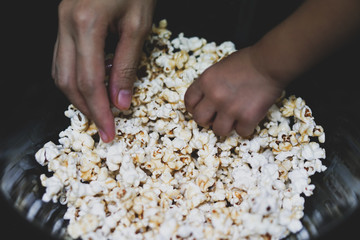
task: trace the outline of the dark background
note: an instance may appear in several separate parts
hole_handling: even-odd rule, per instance
[[[57,32],[57,6],[59,1],[48,0],[44,1],[23,1],[4,4],[3,11],[8,11],[6,18],[2,20],[2,56],[3,60],[1,64],[2,76],[0,83],[0,109],[1,113],[0,136],[2,143],[16,144],[16,141],[6,141],[16,135],[21,135],[22,130],[31,128],[30,121],[36,119],[41,115],[46,115],[50,108],[55,109],[61,116],[69,102],[55,86],[51,76],[51,67],[53,48]],[[154,18],[156,22],[164,18],[168,20],[169,28],[175,37],[179,32],[184,32],[186,36],[199,36],[218,43],[228,40],[234,41],[238,48],[251,44],[288,15],[299,5],[301,1],[276,0],[270,1],[243,1],[229,0],[217,1],[211,0],[185,1],[174,1],[158,0],[157,6]],[[359,37],[356,37],[341,48],[333,53],[312,69],[295,80],[287,89],[288,93],[293,93],[304,98],[312,109],[317,122],[324,127],[326,132],[336,131],[339,124],[346,124],[353,119],[358,119],[360,106],[358,84],[360,79],[359,68]],[[51,239],[29,223],[15,211],[10,203],[0,196],[0,216],[2,220],[0,231],[4,239]],[[324,239],[331,236],[335,238],[356,236],[358,230],[349,222],[359,222],[360,216],[358,211],[350,216],[350,220],[333,229]],[[329,121],[335,116],[342,116],[343,121]]]

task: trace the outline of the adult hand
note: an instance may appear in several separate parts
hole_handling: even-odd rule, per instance
[[[266,114],[270,107],[280,95],[285,85],[269,76],[256,64],[256,60],[253,56],[251,47],[240,50],[234,53],[210,67],[190,86],[185,95],[185,103],[188,111],[193,114],[194,120],[201,126],[212,126],[214,133],[221,136],[228,135],[234,128],[240,136],[247,136],[253,133],[254,129]]]
[[[63,0],[59,6],[59,25],[58,34],[54,50],[52,72],[56,85],[63,91],[68,98],[81,112],[94,121],[98,128],[100,136],[104,142],[109,142],[115,137],[114,121],[110,106],[110,101],[121,110],[129,109],[131,103],[133,83],[135,79],[136,70],[144,41],[151,27],[153,11],[155,4],[155,0]],[[105,40],[109,30],[119,34],[119,41],[116,46],[110,78],[109,89],[104,84],[105,77],[104,54]]]

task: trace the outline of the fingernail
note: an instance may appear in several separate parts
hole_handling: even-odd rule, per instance
[[[128,90],[120,90],[118,94],[117,103],[119,108],[123,110],[124,109],[128,109],[130,106],[132,98],[132,92]]]
[[[103,142],[105,142],[105,143],[109,141],[109,139],[107,135],[103,130],[99,129],[99,134]]]

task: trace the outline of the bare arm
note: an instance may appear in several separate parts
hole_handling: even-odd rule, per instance
[[[342,44],[359,30],[360,24],[360,0],[307,0],[294,13],[267,34],[253,46],[239,50],[228,57],[208,68],[189,88],[185,96],[185,103],[188,110],[193,116],[196,122],[203,126],[211,125],[215,133],[219,135],[228,135],[233,128],[242,136],[250,135],[258,124],[289,82],[318,62],[337,47]]]
[[[294,13],[262,38],[258,43],[253,46],[255,61],[259,67],[267,72],[274,78],[280,80],[287,81],[291,80],[299,74],[305,71],[342,44],[359,30],[360,26],[360,0],[307,0]]]

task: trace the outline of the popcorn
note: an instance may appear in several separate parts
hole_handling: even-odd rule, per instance
[[[61,191],[63,188],[63,184],[61,180],[55,176],[48,178],[43,174],[40,177],[42,185],[46,187],[46,191],[42,198],[43,201],[48,202],[51,200],[54,202],[57,202],[58,196],[57,196]]]
[[[58,148],[54,143],[50,141],[45,144],[43,148],[42,148],[36,153],[35,158],[37,159],[38,163],[42,165],[43,166],[47,165],[49,161],[51,161],[60,155],[60,152]]]
[[[170,89],[166,89],[160,94],[160,98],[161,97],[166,101],[170,103],[176,103],[181,100],[180,99],[180,98],[177,92],[169,90]]]
[[[219,45],[198,37],[187,38],[182,32],[172,40],[165,20],[161,20],[158,27],[154,25],[145,46],[145,50],[140,62],[138,78],[135,82],[131,108],[125,112],[113,108],[116,135],[114,141],[105,143],[98,139],[98,130],[94,123],[71,104],[65,112],[71,124],[59,134],[59,145],[48,141],[35,155],[37,162],[49,170],[49,176],[42,174],[40,180],[45,189],[43,201],[59,202],[68,206],[64,218],[69,220],[68,233],[73,239],[178,239],[279,239],[301,230],[305,197],[312,195],[315,187],[311,182],[311,176],[327,169],[322,163],[326,153],[320,144],[325,142],[324,129],[315,123],[312,111],[302,98],[293,96],[280,98],[269,110],[262,124],[256,127],[254,134],[246,139],[233,132],[227,137],[217,137],[211,129],[199,127],[186,110],[184,103],[184,94],[193,81],[207,68],[235,51],[235,45],[231,42],[225,42]]]
[[[216,48],[216,52],[219,57],[222,58],[234,52],[235,51],[235,47],[234,43],[230,42],[231,41],[226,41],[221,44]]]
[[[75,130],[79,131],[80,132],[87,130],[89,122],[88,121],[87,117],[77,109],[72,104],[70,104],[67,111],[65,111],[65,116],[71,119],[71,127]]]
[[[94,231],[98,226],[99,225],[99,221],[97,217],[96,216],[91,214],[87,214],[79,218],[79,220],[74,224],[73,225],[69,225],[68,231],[71,237],[75,239],[81,236],[84,232],[87,233]]]

